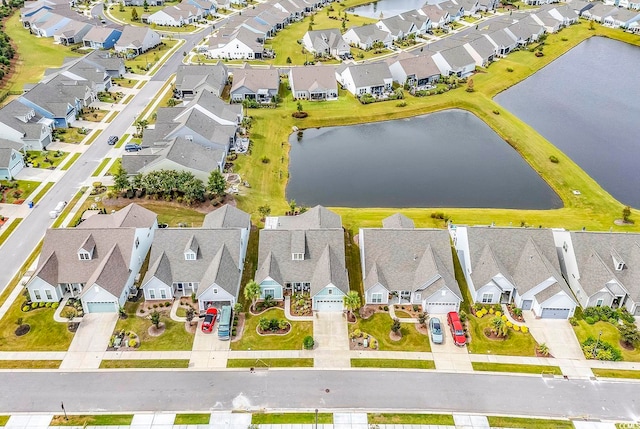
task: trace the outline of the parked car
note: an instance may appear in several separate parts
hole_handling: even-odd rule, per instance
[[[119,140],[117,136],[113,135],[109,137],[107,141],[108,145],[115,145],[118,141]]]
[[[434,317],[430,319],[429,326],[430,329],[432,342],[435,344],[443,344],[443,336],[441,323],[439,318]]]
[[[449,312],[447,316],[447,320],[450,328],[455,345],[460,346],[464,346],[466,343],[466,339],[462,325],[460,321],[459,316],[457,312]]]
[[[217,309],[213,307],[211,307],[207,309],[205,314],[203,323],[201,328],[203,332],[208,333],[212,332],[217,316]]]
[[[126,144],[125,147],[125,151],[129,152],[133,152],[138,151],[142,149],[140,145],[134,144]]]

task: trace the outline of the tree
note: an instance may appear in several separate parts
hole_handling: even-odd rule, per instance
[[[262,219],[263,219],[270,215],[271,211],[270,205],[266,204],[261,206],[258,209],[258,211]]]
[[[360,296],[357,291],[349,291],[347,295],[343,297],[344,304],[348,311],[350,315],[361,306],[361,301]]]
[[[136,8],[132,8],[131,13],[131,20],[133,21],[137,21],[139,17],[138,13]]]
[[[627,323],[622,324],[624,325],[619,325],[618,328],[622,341],[631,346],[635,346],[640,343],[640,332],[635,324]]]
[[[631,214],[631,210],[629,206],[625,206],[623,209],[622,214],[624,222],[629,222],[629,221]]]
[[[144,187],[143,182],[144,184],[144,177],[142,173],[137,173],[133,178],[131,182],[132,187],[136,190],[142,190]]]
[[[472,78],[469,78],[467,82],[467,86],[466,91],[469,92],[474,92],[474,83]]]
[[[291,58],[289,57],[287,57],[286,62],[287,64],[291,64],[292,62]]]
[[[261,331],[264,332],[269,330],[271,325],[270,320],[265,317],[261,317],[259,320],[258,324]]]
[[[257,300],[260,296],[261,290],[259,284],[252,280],[245,285],[244,294],[244,298],[251,300],[252,304],[251,303],[251,308],[255,310],[255,305]]]
[[[149,7],[149,5],[147,1],[148,0],[144,0],[143,5],[143,7],[144,11],[148,11]]]
[[[195,310],[190,305],[186,311],[186,319],[190,326],[192,325],[192,320],[194,319],[195,315]]]
[[[491,320],[491,324],[492,328],[491,329],[496,335],[502,337],[506,337],[506,336],[508,332],[508,327],[502,317],[496,316]]]
[[[303,345],[306,350],[310,350],[313,349],[315,343],[313,337],[311,336],[306,336],[303,340]]]
[[[391,331],[396,334],[399,334],[401,329],[401,324],[398,318],[394,318],[393,321],[391,328]]]
[[[148,125],[148,121],[145,119],[140,119],[135,122],[136,129],[139,136],[140,137],[142,137],[145,129],[146,129]]]
[[[288,203],[291,213],[294,213],[296,209],[297,205],[296,201],[293,199],[289,201],[288,202]]]
[[[121,192],[127,189],[131,186],[129,180],[128,175],[125,169],[124,169],[121,164],[118,167],[114,176],[114,188],[116,192]]]
[[[170,107],[174,107],[179,104],[179,100],[178,100],[174,98],[169,98],[171,99],[167,100],[167,106]]]
[[[418,320],[420,325],[426,326],[426,321],[428,317],[428,313],[426,312],[422,312],[418,314]]]
[[[299,100],[297,103],[297,110],[298,112],[302,112],[303,110],[303,106]]]
[[[154,310],[151,314],[151,320],[152,324],[156,327],[157,330],[159,328],[160,320],[160,313],[156,310]]]
[[[341,27],[343,31],[343,33],[346,29],[346,22],[347,21],[343,20],[341,26]]]
[[[224,195],[226,187],[226,181],[224,177],[217,167],[216,169],[211,172],[209,176],[207,186],[207,190],[217,197]]]

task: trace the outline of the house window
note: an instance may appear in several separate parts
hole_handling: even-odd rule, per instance
[[[139,243],[139,238],[136,237],[135,244],[135,246],[136,250],[139,246],[140,242]]]
[[[275,295],[275,289],[271,288],[267,288],[269,289],[264,289],[264,298],[269,297],[273,298]]]
[[[161,299],[165,299],[167,298],[166,289],[160,289],[160,295]]]
[[[149,295],[150,299],[155,299],[156,297],[155,291],[154,289],[150,289],[149,291]]]
[[[297,261],[304,260],[304,253],[292,253],[292,260]]]
[[[330,296],[333,292],[333,289],[331,288],[328,289],[328,293]]]
[[[601,307],[603,304],[603,299],[598,299],[596,303],[596,307]]]
[[[382,303],[382,293],[374,293],[371,295],[371,299],[372,303]]]
[[[218,293],[218,289],[216,288],[214,288],[213,291],[214,294],[217,294]]]
[[[87,252],[79,252],[78,255],[80,260],[91,260],[91,255]]]
[[[625,264],[622,262],[621,262],[616,265],[616,270],[618,271],[622,271],[624,268]]]
[[[493,300],[493,293],[484,293],[482,296],[482,303],[491,303]]]
[[[41,299],[41,295],[39,290],[34,290],[34,296],[36,300],[40,300]]]
[[[52,294],[50,290],[45,290],[45,294],[48,300],[52,300],[53,299]]]
[[[185,260],[195,260],[196,258],[196,256],[194,252],[185,252]]]
[[[421,300],[421,293],[416,293],[415,295],[415,299],[417,300]]]

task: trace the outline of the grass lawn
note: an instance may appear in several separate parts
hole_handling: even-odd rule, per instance
[[[75,153],[74,153],[64,166],[61,167],[61,170],[68,170],[73,164],[81,155],[83,153],[77,152]]]
[[[402,310],[393,309],[396,315],[396,317],[401,318],[412,318],[412,316],[408,313]]]
[[[444,414],[419,414],[397,413],[368,413],[368,424],[399,424],[422,425],[429,425],[454,426],[454,420],[452,415]]]
[[[4,88],[9,90],[22,92],[25,83],[34,83],[39,81],[42,77],[46,68],[61,66],[65,57],[80,57],[80,53],[72,52],[70,47],[54,44],[53,38],[42,38],[32,35],[28,30],[24,29],[20,20],[20,11],[16,10],[4,23],[4,32],[12,39],[12,43],[17,51],[17,59],[13,72],[9,81],[4,84]]]
[[[31,163],[34,168],[54,168],[58,166],[66,157],[70,153],[61,151],[27,151],[27,158],[29,158],[24,161]]]
[[[362,358],[351,358],[351,367],[370,368],[400,368],[423,369],[435,369],[435,364],[433,360],[386,359]]]
[[[119,139],[115,146],[117,148],[119,148],[124,145],[128,138],[129,138],[130,134],[126,133]],[[118,163],[114,163],[114,165],[116,164]],[[117,161],[120,162],[120,160]]]
[[[55,311],[53,308],[40,308],[24,312],[20,309],[25,299],[20,295],[9,308],[6,314],[0,321],[0,350],[5,351],[62,351],[67,350],[74,335],[68,331],[66,323],[57,323],[53,321],[53,315]],[[16,322],[18,318],[23,318],[23,324],[30,324],[30,331],[25,335],[19,337],[14,334],[17,327]]]
[[[0,295],[0,305],[3,305],[13,290],[17,285],[21,278],[24,276],[28,269],[33,263],[39,255],[42,245],[42,239],[36,246],[29,256],[22,265]]]
[[[483,318],[479,318],[469,315],[468,320],[468,324],[471,338],[468,346],[470,353],[503,355],[516,356],[535,356],[535,349],[537,344],[530,332],[526,334],[509,329],[506,340],[491,340],[484,335],[484,329],[491,326],[492,315],[487,315]]]
[[[353,238],[353,234],[350,230],[345,230],[345,254],[346,266],[349,276],[350,289],[358,292],[362,296],[364,296],[364,288],[362,282],[360,254],[360,249]]]
[[[81,115],[80,119],[87,121],[94,122],[101,122],[104,118],[109,112],[108,110],[99,109],[91,110],[87,109]]]
[[[313,335],[313,322],[308,322],[290,321],[292,328],[288,334],[284,335],[267,335],[263,336],[258,334],[256,329],[259,322],[260,318],[265,317],[269,319],[275,318],[280,319],[285,319],[283,310],[274,308],[256,316],[246,313],[245,325],[241,340],[236,342],[231,342],[231,350],[298,350],[302,348],[302,341],[307,336]]]
[[[34,198],[31,198],[31,201],[35,204],[40,201],[40,200],[51,188],[56,183],[54,182],[47,182],[45,185]]]
[[[0,426],[5,426],[8,421],[10,416],[8,416],[0,415]]]
[[[607,322],[600,321],[590,326],[585,320],[578,320],[578,325],[573,327],[575,333],[580,344],[586,340],[590,336],[597,339],[600,331],[602,332],[601,341],[606,342],[610,344],[621,351],[623,360],[636,362],[640,361],[640,347],[637,347],[633,350],[627,350],[620,345],[620,335],[618,329],[613,325]]]
[[[122,78],[112,78],[112,82],[118,86],[126,88],[133,88],[139,81],[134,79]]]
[[[101,135],[102,131],[103,130],[95,130],[91,136],[87,140],[84,144],[85,145],[89,145],[92,143]]]
[[[50,426],[78,426],[82,427],[91,426],[121,426],[130,425],[133,418],[132,414],[111,414],[107,415],[67,415],[68,419],[63,415],[55,415],[51,421]]]
[[[487,416],[490,427],[504,427],[528,429],[573,429],[574,427],[573,423],[569,420],[540,419],[532,418],[506,417],[498,416]]]
[[[159,62],[163,55],[178,43],[177,39],[170,40],[168,39],[162,39],[163,43],[139,56],[125,61],[125,66],[131,68],[134,73],[144,73],[152,68],[155,64]]]
[[[359,328],[362,332],[374,337],[378,342],[378,350],[416,351],[431,352],[429,337],[418,332],[413,324],[402,324],[401,330],[402,338],[398,341],[392,341],[389,336],[393,322],[390,316],[384,313],[376,313],[366,320],[359,318],[355,324],[349,324],[349,331],[350,333]]]
[[[0,369],[58,369],[62,361],[58,360],[0,360]]]
[[[155,122],[155,120],[151,121],[151,113],[150,109],[151,109],[153,105],[153,101],[161,96],[166,97],[166,90],[170,95],[172,92],[173,78],[176,75],[172,75],[158,92],[153,100],[149,102],[145,108],[138,114],[137,119],[147,119],[150,124]]]
[[[196,414],[184,413],[186,414],[177,414],[174,421],[174,425],[208,425],[210,421],[211,415],[210,413]]]
[[[119,319],[116,325],[114,332],[118,332],[122,330],[135,332],[139,337],[141,342],[138,350],[144,351],[177,350],[191,350],[193,345],[194,335],[187,332],[184,327],[184,322],[177,322],[170,319],[168,315],[161,317],[161,323],[165,323],[166,329],[161,336],[153,337],[148,334],[148,329],[152,326],[151,320],[144,317],[137,316],[136,313],[139,303],[131,302],[127,302],[124,307],[128,317],[125,320]]]
[[[3,226],[0,230],[0,247],[4,242],[17,227],[23,219],[24,218],[16,218],[7,226]]]
[[[640,379],[640,370],[622,370],[606,369],[592,368],[592,372],[598,377],[615,378]]]
[[[32,181],[16,180],[14,181],[0,180],[0,185],[8,186],[10,187],[17,183],[17,188],[13,188],[4,191],[4,195],[0,194],[0,202],[10,204],[15,203],[20,200],[27,200],[30,195],[40,184],[40,182]]]
[[[166,223],[170,226],[177,226],[181,223],[185,224],[191,227],[200,227],[204,218],[204,214],[196,211],[196,210],[181,206],[170,206],[158,201],[139,201],[138,204],[158,214],[158,223]],[[118,210],[123,207],[117,206],[109,206],[114,209]]]
[[[56,228],[60,226],[63,222],[65,218],[78,201],[82,196],[86,190],[86,187],[83,187],[76,193],[73,199],[69,202],[65,208],[51,226],[51,228]]]
[[[112,360],[102,360],[100,366],[101,369],[124,368],[188,368],[189,364],[189,359],[132,359],[127,360],[123,359],[114,359]]]
[[[241,285],[245,285],[254,278],[254,275],[257,269],[258,254],[259,236],[259,232],[257,228],[252,228],[250,231],[249,240],[247,245],[247,249],[243,271]],[[242,304],[244,309],[248,311],[248,305],[250,305],[250,300],[248,304],[244,297],[243,293],[239,293],[238,302]]]
[[[92,174],[93,175],[90,176],[95,177],[99,176],[102,171],[103,171],[105,167],[111,160],[111,158],[104,158],[99,165]]]
[[[128,24],[141,26],[145,26],[146,24],[141,23],[140,19],[134,21],[131,19],[132,9],[136,9],[139,17],[143,14],[151,14],[156,12],[165,8],[167,6],[148,6],[147,11],[143,7],[137,6],[127,6],[123,7],[121,11],[119,6],[114,5],[110,7],[109,12],[113,17]]]
[[[277,367],[314,367],[314,362],[313,358],[266,358],[264,359],[228,359],[227,364],[227,368],[240,368],[263,367],[268,367],[272,368]]]
[[[517,373],[546,374],[562,375],[560,367],[556,366],[537,365],[517,364],[486,363],[486,362],[472,362],[472,366],[475,371],[505,372]]]
[[[66,143],[77,144],[81,142],[86,137],[88,133],[84,134],[80,132],[80,128],[69,127],[71,128],[60,128],[55,130],[54,141],[56,138],[62,142]]]
[[[252,416],[251,424],[314,424],[316,421],[316,413],[254,413]],[[317,413],[318,424],[333,424],[333,413]]]

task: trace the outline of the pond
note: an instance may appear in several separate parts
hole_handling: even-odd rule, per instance
[[[383,19],[393,16],[412,10],[420,9],[426,4],[426,0],[381,0],[374,2],[349,9],[349,12],[361,16],[375,19],[379,19],[382,12]]]
[[[483,122],[471,113],[460,110],[449,110],[415,118],[359,125],[305,130],[300,140],[295,132],[289,139],[291,147],[287,198],[307,206],[316,205],[354,207],[462,207],[537,209],[549,209],[562,207],[561,200],[520,155]]]
[[[606,190],[623,203],[640,208],[640,102],[640,85],[636,85],[640,63],[640,48],[606,38],[591,37],[534,75],[497,96],[495,100],[534,128],[558,148],[570,157]]]

